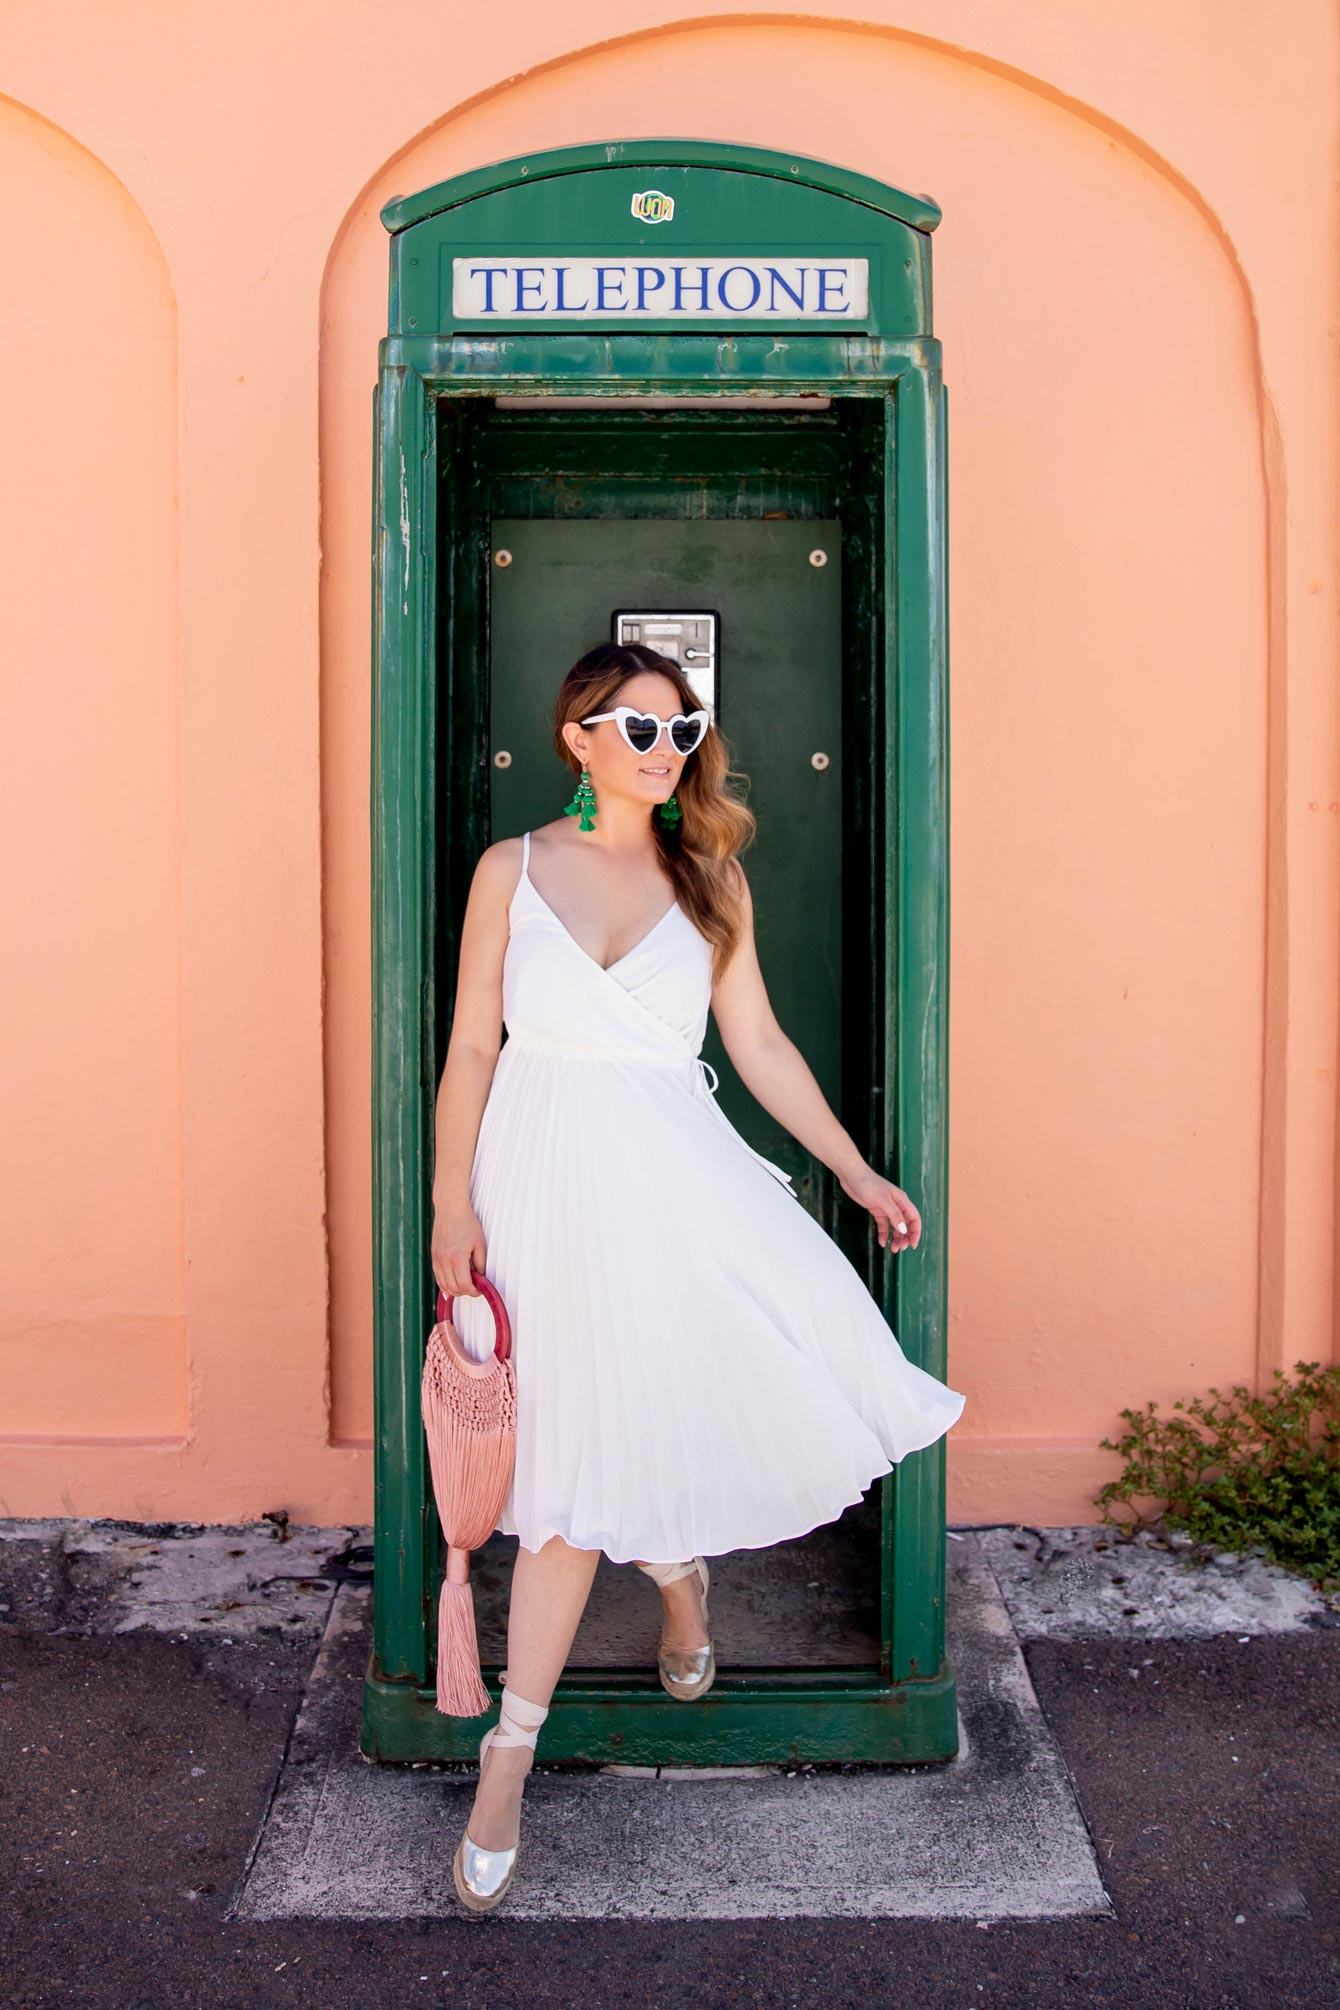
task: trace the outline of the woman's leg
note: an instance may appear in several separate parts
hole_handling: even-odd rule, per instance
[[[706,1646],[711,1637],[704,1621],[700,1578],[696,1571],[659,1588],[663,1604],[662,1646],[669,1651],[675,1652]]]
[[[569,1654],[599,1561],[600,1551],[576,1549],[555,1535],[537,1552],[518,1546],[510,1591],[506,1687],[514,1694],[547,1707]],[[498,1747],[491,1744],[467,1826],[470,1839],[483,1849],[500,1850],[514,1847],[519,1839],[520,1804],[526,1775],[536,1755],[527,1747]]]

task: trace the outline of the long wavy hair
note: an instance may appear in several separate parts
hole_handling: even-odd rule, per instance
[[[686,762],[675,791],[682,818],[676,826],[667,829],[654,811],[650,819],[657,844],[681,905],[702,933],[715,946],[717,975],[725,970],[743,934],[743,902],[731,864],[754,839],[758,828],[753,812],[726,785],[732,777],[748,780],[730,765],[730,747],[715,722]],[[676,690],[680,708],[688,714],[702,703],[677,662],[643,645],[603,642],[583,655],[567,673],[557,694],[553,725],[554,749],[576,778],[582,767],[562,736],[563,724],[613,709],[627,680],[649,670],[664,676]]]

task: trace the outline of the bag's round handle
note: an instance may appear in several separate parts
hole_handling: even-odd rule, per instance
[[[505,1304],[492,1281],[471,1266],[470,1277],[490,1307],[495,1322],[495,1342],[493,1352],[500,1361],[508,1360],[511,1352],[511,1332],[510,1321]],[[439,1287],[437,1294],[437,1319],[440,1324],[449,1320],[455,1295],[445,1296]]]

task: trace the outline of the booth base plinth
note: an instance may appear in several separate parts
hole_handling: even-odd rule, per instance
[[[959,1749],[956,1679],[946,1659],[935,1677],[888,1684],[873,1670],[735,1670],[718,1676],[708,1696],[688,1704],[663,1692],[654,1671],[575,1670],[565,1674],[554,1694],[542,1734],[544,1763],[700,1766],[861,1762],[914,1765],[952,1760]],[[388,1763],[473,1761],[500,1699],[499,1668],[482,1670],[494,1709],[471,1719],[449,1717],[437,1711],[433,1688],[382,1676],[372,1656],[364,1680],[361,1750],[371,1760]]]

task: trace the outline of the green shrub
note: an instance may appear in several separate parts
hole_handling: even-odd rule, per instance
[[[1256,1547],[1269,1560],[1308,1577],[1322,1591],[1340,1586],[1340,1365],[1298,1362],[1292,1379],[1276,1368],[1274,1390],[1258,1397],[1241,1385],[1173,1406],[1180,1416],[1157,1418],[1152,1400],[1143,1411],[1120,1411],[1130,1427],[1120,1441],[1099,1441],[1127,1461],[1121,1476],[1103,1486],[1096,1498],[1105,1520],[1134,1534],[1152,1520],[1185,1532],[1197,1543],[1230,1552]],[[1138,1501],[1161,1502],[1161,1513],[1142,1514]]]

